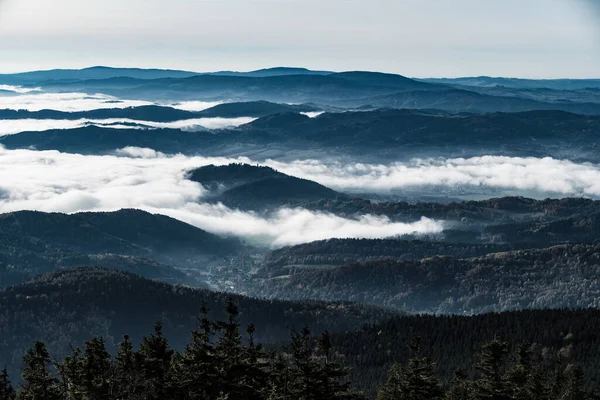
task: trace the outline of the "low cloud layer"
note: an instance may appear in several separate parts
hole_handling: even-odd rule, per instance
[[[39,91],[42,89],[38,88],[30,88],[18,86],[0,84],[0,91],[6,91],[18,93],[26,93]]]
[[[235,235],[275,246],[294,244],[335,237],[381,238],[413,233],[440,233],[444,226],[442,222],[423,218],[412,223],[395,223],[384,217],[366,215],[352,219],[300,209],[282,209],[267,216],[231,209],[219,204],[205,204],[202,200],[207,193],[202,186],[186,179],[186,171],[208,164],[224,165],[234,162],[255,163],[246,158],[168,156],[154,150],[132,147],[117,150],[113,156],[86,156],[53,151],[7,150],[0,148],[0,213],[26,209],[63,212],[114,210],[122,208],[137,208],[174,217],[214,233]],[[487,156],[472,158],[415,160],[410,163],[386,165],[327,163],[311,160],[287,163],[271,160],[263,163],[285,173],[316,181],[341,191],[379,192],[394,189],[429,186],[454,186],[491,187],[556,193],[556,197],[580,195],[600,198],[600,165],[580,164],[548,158],[519,158]]]
[[[202,198],[206,193],[202,186],[186,179],[186,170],[211,163],[226,164],[234,160],[222,158],[185,157],[180,155],[168,157],[151,149],[128,148],[119,151],[113,156],[88,156],[61,153],[56,151],[7,150],[0,147],[0,207],[0,213],[26,209],[53,212],[106,211],[124,208],[137,208],[174,217],[214,233],[235,235],[275,246],[299,243],[335,237],[381,238],[414,233],[437,233],[442,231],[443,223],[425,218],[413,223],[395,223],[386,218],[366,215],[356,219],[347,219],[328,214],[311,212],[303,209],[282,209],[267,217],[231,209],[221,205],[203,203]]]
[[[307,112],[303,112],[299,113],[307,116],[310,118],[315,118],[325,113],[325,111],[309,111]]]
[[[306,160],[287,163],[270,160],[264,164],[287,174],[316,181],[331,188],[344,191],[381,192],[428,186],[486,188],[512,189],[526,191],[534,191],[566,196],[581,196],[600,197],[600,166],[593,164],[578,164],[565,160],[559,160],[548,157],[544,158],[531,158],[492,156],[445,159],[417,159],[407,163],[396,163],[389,165],[354,163],[326,163],[316,160]]]
[[[221,104],[224,102],[217,102],[195,101],[182,101],[184,102],[170,103],[165,103],[160,105],[166,105],[175,108],[188,111],[201,111]]]
[[[20,88],[15,86],[2,85],[0,89],[20,94],[18,95],[0,96],[0,109],[7,109],[37,111],[48,109],[67,112],[86,111],[98,109],[119,108],[123,108],[157,104],[189,111],[201,111],[215,106],[223,102],[214,102],[194,101],[154,103],[148,101],[138,100],[124,100],[111,96],[99,93],[97,94],[73,93],[56,93],[42,92],[35,89]]]
[[[7,109],[37,111],[48,109],[67,112],[80,111],[87,111],[97,109],[120,108],[148,105],[153,103],[139,100],[120,100],[114,97],[101,94],[90,95],[83,93],[53,93],[38,92],[34,93],[28,93],[16,96],[0,96],[0,109]]]
[[[38,119],[28,119],[0,120],[0,136],[15,134],[20,132],[35,131],[43,131],[51,129],[69,129],[78,128],[89,125],[105,126],[110,125],[111,128],[118,128],[129,129],[132,127],[126,124],[135,124],[142,125],[149,128],[164,128],[179,129],[187,131],[195,131],[207,129],[218,129],[234,127],[254,121],[256,118],[249,117],[227,118],[214,117],[216,118],[204,118],[190,119],[171,122],[157,122],[118,118],[108,119],[90,119],[68,120]]]

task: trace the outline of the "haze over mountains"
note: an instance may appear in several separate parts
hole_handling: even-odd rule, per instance
[[[95,67],[82,70],[53,70],[0,76],[0,337],[0,363],[7,363],[12,376],[18,376],[22,355],[34,339],[43,339],[59,358],[92,337],[104,337],[108,351],[115,352],[121,334],[132,334],[137,343],[157,319],[163,320],[166,335],[175,349],[182,351],[204,300],[218,317],[230,294],[239,306],[241,323],[257,322],[257,340],[273,343],[289,340],[289,329],[331,330],[336,361],[347,361],[357,386],[372,398],[393,362],[406,362],[409,336],[423,335],[424,351],[440,357],[439,378],[447,385],[458,367],[477,377],[472,365],[478,341],[491,340],[496,332],[504,336],[512,351],[524,340],[545,351],[545,369],[553,353],[561,352],[566,365],[577,362],[585,367],[586,388],[597,388],[599,359],[589,325],[597,323],[600,223],[600,80],[524,80],[504,78],[412,79],[399,75],[360,71],[338,72],[279,67],[248,72],[195,73],[186,71]]]

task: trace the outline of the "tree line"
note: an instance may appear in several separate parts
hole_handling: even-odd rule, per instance
[[[5,369],[0,372],[0,400],[163,400],[167,399],[232,400],[357,400],[366,398],[363,394],[354,390],[348,378],[349,369],[337,360],[343,358],[333,348],[331,337],[327,331],[315,338],[306,326],[301,332],[293,332],[289,344],[269,351],[255,341],[255,327],[250,323],[244,336],[238,319],[239,311],[233,300],[229,299],[226,307],[227,317],[224,321],[209,320],[207,306],[202,306],[196,329],[192,331],[189,343],[180,353],[172,349],[162,330],[162,323],[157,322],[151,335],[144,338],[136,351],[130,336],[124,336],[114,357],[109,353],[102,338],[88,340],[82,349],[76,348],[61,361],[54,360],[43,342],[37,341],[25,354],[20,386],[15,390]],[[513,356],[509,356],[507,344],[496,339],[482,345],[478,361],[474,366],[478,373],[471,377],[459,370],[450,384],[444,385],[436,375],[436,363],[422,353],[420,340],[417,335],[410,346],[411,356],[404,364],[395,364],[390,368],[387,380],[379,389],[376,400],[594,400],[600,398],[586,389],[582,368],[571,363],[566,367],[559,362],[551,368],[542,362],[534,347],[521,345]]]

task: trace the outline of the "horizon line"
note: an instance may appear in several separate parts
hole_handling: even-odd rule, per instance
[[[91,66],[75,68],[71,67],[60,67],[48,69],[30,70],[23,70],[15,72],[0,72],[0,75],[18,75],[43,72],[62,71],[80,71],[98,68],[113,69],[127,69],[146,70],[167,71],[180,72],[200,75],[204,75],[222,73],[240,73],[240,74],[279,69],[295,69],[328,74],[333,74],[345,72],[362,72],[377,73],[401,76],[412,79],[418,79],[422,80],[429,79],[455,79],[478,78],[503,79],[544,81],[559,80],[572,80],[576,81],[595,80],[600,80],[600,77],[579,77],[575,78],[571,77],[532,77],[524,76],[520,77],[514,76],[488,75],[484,74],[476,75],[433,76],[412,76],[404,75],[399,73],[374,70],[367,70],[353,69],[338,71],[327,69],[314,69],[306,67],[290,66],[279,65],[248,70],[244,71],[240,70],[226,69],[211,71],[195,71],[186,69],[154,67],[118,66],[102,65],[91,65]]]

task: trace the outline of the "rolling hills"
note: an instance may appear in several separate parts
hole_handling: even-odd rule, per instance
[[[293,268],[274,270],[284,274],[255,279],[249,286],[249,293],[260,293],[271,298],[344,300],[397,308],[416,313],[480,313],[529,308],[597,308],[599,295],[600,249],[598,245],[577,245],[557,246],[544,249],[522,250],[490,254],[475,258],[461,259],[444,256],[436,256],[419,260],[385,259],[355,263],[339,267],[315,267]]]
[[[188,342],[190,332],[197,324],[197,317],[203,302],[207,305],[213,318],[221,319],[225,318],[224,307],[228,298],[232,297],[241,310],[240,321],[244,327],[253,322],[260,328],[256,333],[256,339],[265,342],[283,341],[289,339],[292,329],[300,329],[308,323],[316,333],[327,329],[333,332],[344,331],[393,317],[394,312],[373,307],[348,303],[304,302],[293,302],[257,299],[166,284],[119,271],[93,268],[79,268],[63,270],[41,276],[29,282],[0,291],[0,360],[8,365],[12,371],[20,367],[22,356],[35,340],[43,340],[58,358],[91,337],[103,337],[109,350],[115,351],[116,345],[125,333],[138,340],[150,333],[154,322],[158,320],[163,321],[165,333],[173,347],[179,349]]]
[[[122,210],[110,213],[92,213],[66,214],[25,211],[0,215],[0,287],[17,284],[42,273],[50,272],[59,268],[90,265],[124,270],[137,273],[144,276],[173,282],[201,284],[198,275],[208,270],[210,265],[227,256],[232,257],[244,249],[239,241],[219,237],[174,219],[137,210]]]
[[[146,147],[167,153],[215,155],[247,155],[255,152],[257,160],[266,153],[270,158],[279,151],[281,157],[293,151],[311,154],[334,154],[338,156],[349,155],[358,160],[407,160],[417,157],[468,157],[486,155],[497,155],[521,157],[550,157],[580,161],[599,162],[597,149],[600,144],[596,133],[600,126],[600,118],[555,111],[535,111],[520,113],[466,114],[454,115],[408,110],[387,110],[329,113],[312,118],[293,112],[268,115],[248,124],[216,134],[163,129],[150,130],[124,129],[90,126],[76,129],[39,132],[25,132],[0,138],[0,143],[8,149],[23,148],[49,149],[86,154],[107,153],[126,146]]]
[[[261,117],[284,112],[309,112],[318,111],[315,107],[308,105],[293,105],[279,104],[262,101],[255,102],[233,103],[225,103],[200,111],[189,111],[167,106],[150,105],[124,108],[114,108],[67,112],[52,110],[46,110],[34,111],[5,109],[0,111],[0,119],[5,120],[32,119],[57,120],[100,119],[129,119],[141,121],[162,122],[172,122],[181,120],[203,118]]]
[[[401,75],[364,71],[333,72],[308,70],[299,68],[274,68],[243,73],[230,71],[199,74],[182,71],[115,69],[97,67],[78,71],[45,71],[14,75],[0,76],[0,82],[12,84],[37,84],[47,91],[76,91],[90,93],[105,93],[124,98],[142,98],[150,100],[258,101],[263,100],[280,103],[312,103],[340,107],[357,107],[370,106],[392,108],[429,109],[433,108],[453,112],[507,112],[541,110],[559,110],[584,114],[600,114],[600,106],[595,96],[587,94],[585,102],[573,101],[581,97],[577,90],[597,87],[597,80],[570,80],[538,81],[485,78],[462,78],[454,80],[416,80]],[[504,85],[510,89],[535,88],[546,88],[556,91],[552,96],[532,96],[504,90],[482,91],[492,85]]]

